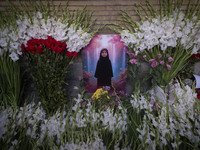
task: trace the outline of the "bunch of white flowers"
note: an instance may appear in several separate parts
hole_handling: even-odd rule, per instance
[[[57,146],[61,146],[60,149],[70,149],[74,146],[79,148],[84,147],[87,149],[94,149],[98,147],[100,149],[106,149],[103,143],[102,139],[99,138],[97,133],[95,140],[93,136],[88,135],[87,143],[83,143],[83,141],[77,141],[71,142],[74,140],[73,138],[65,143],[61,142],[63,135],[67,133],[69,137],[73,134],[78,134],[73,137],[78,137],[79,132],[75,132],[80,128],[84,127],[85,129],[89,123],[95,129],[94,132],[100,133],[102,129],[108,130],[114,133],[119,132],[122,139],[123,132],[126,132],[127,128],[126,115],[126,110],[121,108],[120,103],[118,109],[121,111],[112,112],[115,110],[108,108],[107,110],[96,112],[91,103],[88,103],[85,107],[85,109],[80,108],[80,103],[84,102],[79,94],[78,98],[75,98],[76,104],[72,107],[72,111],[58,111],[52,116],[48,117],[42,107],[40,102],[37,106],[34,102],[18,109],[9,108],[7,109],[1,109],[0,114],[0,122],[1,120],[0,129],[0,139],[6,142],[8,146],[19,146],[23,139],[18,140],[16,134],[23,134],[23,138],[30,137],[35,142],[35,146],[39,146],[43,145],[47,138],[53,141]],[[79,140],[83,140],[80,136]],[[48,143],[49,146],[52,143]]]
[[[60,150],[95,150],[93,149],[102,150],[106,150],[106,148],[103,143],[102,139],[101,139],[98,137],[96,137],[94,141],[87,141],[87,143],[84,142],[79,144],[72,143],[68,143],[68,142],[63,146],[60,147]]]
[[[180,41],[180,45],[184,47],[185,51],[186,50],[193,47],[191,54],[196,54],[200,47],[200,31],[199,29],[200,25],[200,21],[197,22],[197,16],[193,16],[192,20],[186,19],[183,17],[185,16],[183,12],[178,13],[178,9],[176,9],[173,14],[169,18],[165,16],[166,17],[160,18],[162,17],[154,18],[150,21],[146,20],[141,24],[138,23],[139,28],[137,28],[135,33],[131,33],[127,30],[123,30],[120,35],[121,35],[121,41],[122,41],[128,46],[129,44],[134,45],[136,46],[137,52],[138,54],[138,51],[143,52],[144,50],[148,50],[152,49],[155,45],[160,45],[161,49],[161,50],[165,51],[168,47],[176,47],[179,43],[179,39]]]
[[[13,114],[13,110],[11,109],[3,109],[2,111],[1,109],[0,118],[0,123],[1,121],[0,126],[0,139],[3,138],[4,138],[4,136],[7,131],[7,126],[9,125],[10,121],[10,119],[9,119],[12,115]]]
[[[71,52],[78,52],[83,48],[88,45],[92,37],[89,33],[83,31],[81,27],[80,26],[78,30],[76,30],[76,25],[72,24],[68,29],[68,31],[67,36],[69,37],[67,43],[68,51]]]
[[[3,55],[4,52],[9,50],[10,54],[9,56],[11,57],[13,61],[17,61],[22,53],[21,50],[21,44],[23,44],[26,46],[27,41],[31,39],[45,39],[48,37],[46,36],[51,36],[57,40],[58,41],[66,41],[68,50],[71,52],[78,52],[84,47],[89,44],[90,41],[92,37],[89,33],[84,32],[80,26],[77,30],[77,25],[73,24],[72,23],[70,27],[68,27],[68,23],[64,24],[63,24],[61,19],[56,20],[53,17],[45,19],[42,14],[43,13],[37,12],[35,16],[32,17],[32,20],[26,16],[20,16],[20,18],[16,20],[17,28],[15,30],[13,26],[7,27],[9,28],[0,29],[0,55]]]
[[[73,126],[76,125],[79,127],[86,127],[88,123],[92,124],[93,125],[97,124],[101,122],[104,127],[107,128],[111,131],[114,132],[114,130],[121,130],[125,132],[127,129],[127,123],[126,121],[127,117],[126,113],[126,109],[122,109],[122,108],[119,103],[118,109],[121,111],[116,111],[116,113],[114,113],[114,109],[112,109],[109,107],[105,110],[99,111],[101,112],[96,112],[94,108],[92,106],[91,102],[88,101],[86,105],[85,106],[85,110],[81,109],[80,110],[81,103],[83,103],[84,102],[79,95],[78,98],[73,99],[76,101],[76,102],[72,109],[75,113],[76,115],[70,117],[71,123]]]
[[[156,149],[156,146],[160,146],[162,148],[168,144],[175,148],[182,143],[181,137],[186,137],[191,143],[198,144],[194,146],[198,147],[197,146],[200,141],[200,122],[198,106],[194,106],[197,104],[196,97],[196,93],[188,86],[181,87],[178,82],[175,86],[175,95],[176,99],[172,102],[168,103],[166,98],[166,104],[158,103],[157,116],[153,113],[153,106],[150,101],[150,100],[143,96],[139,96],[133,95],[131,101],[132,107],[137,109],[138,111],[142,110],[144,111],[144,115],[142,123],[137,130],[140,133],[139,138],[144,146],[146,146],[151,149]]]

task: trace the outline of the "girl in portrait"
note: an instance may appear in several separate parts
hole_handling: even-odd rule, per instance
[[[111,62],[109,58],[109,54],[107,49],[105,48],[100,51],[100,56],[96,66],[95,76],[97,79],[97,88],[101,87],[105,89],[106,87],[106,90],[110,90],[111,86],[111,79],[113,76],[113,74]]]

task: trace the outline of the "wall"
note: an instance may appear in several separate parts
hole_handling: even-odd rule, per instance
[[[97,19],[96,23],[93,29],[93,30],[97,29],[98,26],[102,24],[113,23],[123,24],[123,23],[119,21],[120,17],[120,10],[124,10],[128,12],[135,20],[139,20],[139,18],[137,15],[135,10],[134,9],[134,4],[142,4],[143,6],[146,5],[146,0],[69,0],[69,10],[73,11],[74,10],[80,10],[85,6],[87,6],[87,10],[95,11],[93,16],[92,19]],[[0,11],[5,11],[5,10],[8,5],[8,4],[5,0],[1,0],[3,1],[0,1]],[[150,2],[155,8],[159,10],[160,5],[159,0],[150,0]],[[100,31],[100,34],[113,34],[114,32],[106,28],[105,28]],[[55,0],[52,2],[56,5],[61,5],[64,9],[66,2],[65,0],[61,1],[55,1]],[[189,0],[184,0],[183,2],[182,9],[184,10],[187,8],[186,5],[187,4]],[[10,1],[17,5],[19,4],[15,1],[17,0],[12,0]],[[142,14],[145,15],[144,11],[141,11]]]

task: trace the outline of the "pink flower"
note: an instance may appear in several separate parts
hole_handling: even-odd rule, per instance
[[[145,59],[145,57],[141,57],[141,60],[144,61]]]
[[[160,103],[156,102],[153,107],[154,110],[157,110],[159,108],[159,104]]]
[[[135,54],[134,53],[130,53],[130,55],[133,57],[131,58],[135,58]]]
[[[162,60],[160,60],[159,63],[160,65],[164,65],[165,62]]]
[[[168,64],[166,64],[167,70],[171,70],[171,66]]]
[[[129,56],[130,54],[130,53],[127,49],[126,52]]]
[[[80,76],[78,78],[79,82],[80,81],[84,78]]]
[[[168,59],[168,62],[172,62],[173,60],[172,56],[171,58],[170,56]]]
[[[153,61],[151,65],[152,68],[156,68],[154,67],[158,66],[158,62],[154,61]]]
[[[104,105],[104,108],[107,108],[107,105]]]
[[[153,105],[154,105],[154,100],[150,100],[150,104]]]
[[[81,105],[81,107],[85,107],[86,106],[86,102],[82,102]]]
[[[162,56],[162,54],[157,54],[157,57],[160,59]]]
[[[152,63],[156,60],[153,59],[150,59],[149,62]]]
[[[131,59],[128,61],[132,64],[137,64],[137,60],[135,59]]]
[[[154,101],[155,100],[150,100],[150,102],[148,102],[152,105],[154,110],[158,110],[159,107],[159,103]]]

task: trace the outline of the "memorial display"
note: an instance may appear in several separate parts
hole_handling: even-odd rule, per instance
[[[6,9],[0,12],[0,139],[1,149],[50,149],[69,150],[73,149],[94,150],[135,150],[142,149],[146,150],[153,149],[157,150],[164,149],[200,149],[200,96],[198,67],[194,66],[199,63],[200,35],[200,0],[181,1],[173,0],[162,0],[158,1],[143,1],[134,5],[134,11],[138,16],[139,20],[127,10],[117,10],[119,5],[124,7],[130,5],[131,1],[116,2],[112,11],[117,11],[121,24],[113,23],[110,19],[108,24],[102,25],[98,22],[99,27],[93,28],[96,19],[92,19],[93,13],[85,7],[77,10],[70,9],[82,7],[81,1],[65,2],[67,6],[60,5],[55,1],[20,1],[14,2],[6,1],[2,7]],[[76,79],[77,86],[67,83],[69,73],[77,77],[82,70],[83,75]],[[103,16],[101,2],[97,1],[85,1],[91,5],[98,4],[98,15]],[[97,32],[106,27],[112,30],[116,34],[101,34]],[[67,95],[67,89],[79,91],[76,96]],[[127,93],[127,87],[133,88],[131,92]],[[34,89],[26,93],[28,86]],[[102,1],[106,5],[110,5],[108,1]],[[71,3],[74,7],[67,8]],[[78,67],[73,72],[73,66]],[[111,17],[115,12],[110,12]],[[196,61],[190,61],[195,57]],[[196,72],[191,68],[197,68]],[[144,65],[147,66],[144,72]]]
[[[112,92],[114,87],[117,91],[125,91],[126,82],[127,76],[126,71],[127,73],[127,62],[128,58],[126,53],[128,50],[126,46],[120,40],[121,37],[118,35],[95,35],[88,46],[85,47],[82,51],[81,56],[82,54],[83,70],[83,79],[85,88],[87,92],[94,93],[99,86],[103,87],[104,89]],[[101,51],[105,49],[108,56],[108,60],[106,63],[106,60],[102,59],[101,52]],[[99,81],[103,83],[97,84],[98,77],[101,77],[106,80]],[[103,82],[108,82],[107,84]],[[107,79],[107,77],[110,78],[110,79]],[[111,81],[105,81],[109,80]],[[112,84],[111,82],[112,79]]]

